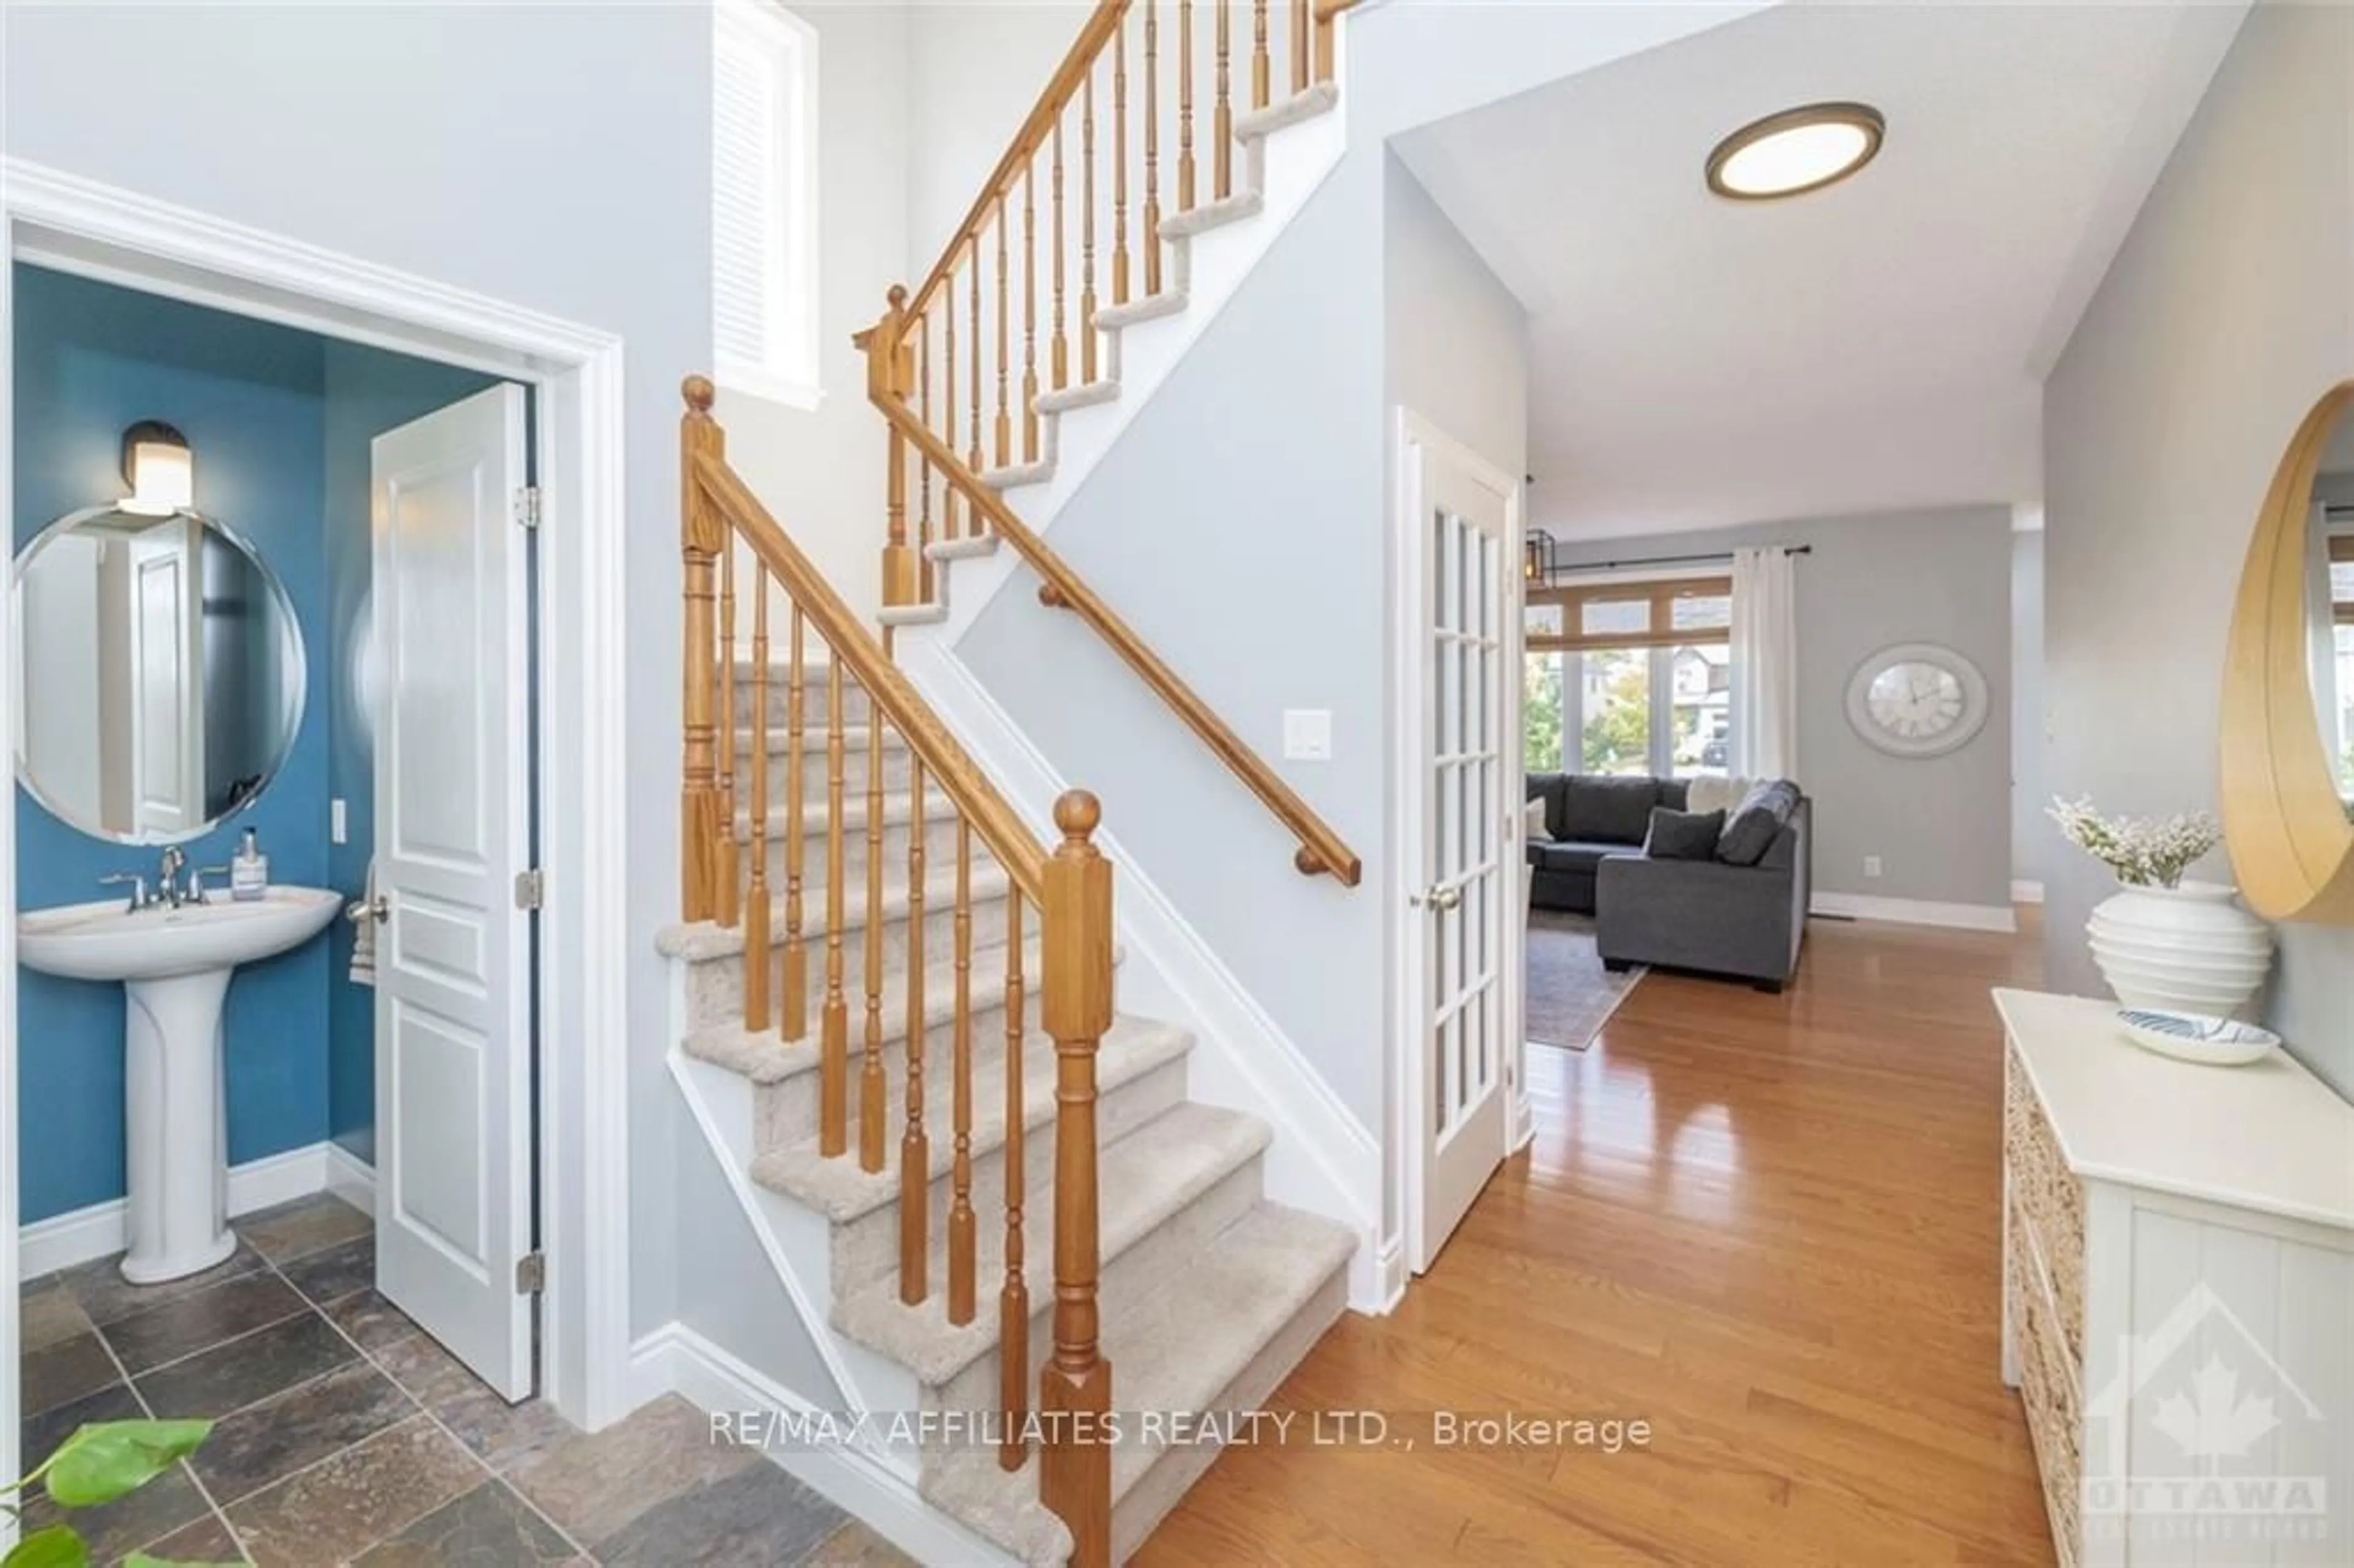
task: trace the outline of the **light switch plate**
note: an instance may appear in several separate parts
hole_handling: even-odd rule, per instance
[[[1329,710],[1286,710],[1283,715],[1283,750],[1286,760],[1312,761],[1329,761],[1331,757],[1331,716]]]
[[[337,845],[345,844],[347,840],[346,801],[338,798],[330,800],[330,833],[331,842]]]

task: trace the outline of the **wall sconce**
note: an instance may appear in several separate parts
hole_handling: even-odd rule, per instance
[[[120,503],[122,510],[139,515],[164,516],[193,506],[193,452],[185,436],[174,427],[157,420],[142,420],[126,429],[122,438],[122,470],[133,493]]]

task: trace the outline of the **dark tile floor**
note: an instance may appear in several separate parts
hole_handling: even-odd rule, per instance
[[[581,1435],[537,1400],[511,1407],[375,1291],[373,1224],[366,1213],[323,1194],[239,1220],[240,1250],[199,1277],[142,1288],[123,1282],[112,1258],[54,1274],[23,1287],[23,1450],[30,1466],[83,1423],[152,1415],[212,1417],[217,1425],[191,1461],[117,1503],[74,1517],[101,1563],[141,1550],[167,1560],[311,1568],[350,1563],[372,1568],[582,1564],[785,1568],[897,1568],[907,1558],[754,1452],[711,1442],[706,1416],[681,1399],[665,1397],[595,1436]],[[49,1522],[50,1505],[35,1499],[27,1526]]]

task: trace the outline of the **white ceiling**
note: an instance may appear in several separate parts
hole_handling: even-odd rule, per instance
[[[2236,29],[2245,5],[1788,5],[1413,132],[1395,143],[1399,155],[1531,313],[1531,522],[1564,537],[1645,534],[1901,507],[2040,499],[2041,387]],[[1825,99],[1860,99],[1884,111],[1888,139],[1875,162],[1846,184],[1786,202],[1737,206],[1706,193],[1702,166],[1717,139],[1761,114]]]

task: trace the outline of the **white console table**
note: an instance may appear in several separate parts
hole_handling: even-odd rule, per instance
[[[2070,1565],[2354,1563],[2354,1107],[2283,1053],[2239,1068],[2202,1067],[2150,1054],[2117,1032],[2113,1003],[2000,989],[1993,994],[2006,1027],[2002,1378],[2020,1391],[2061,1563]]]

